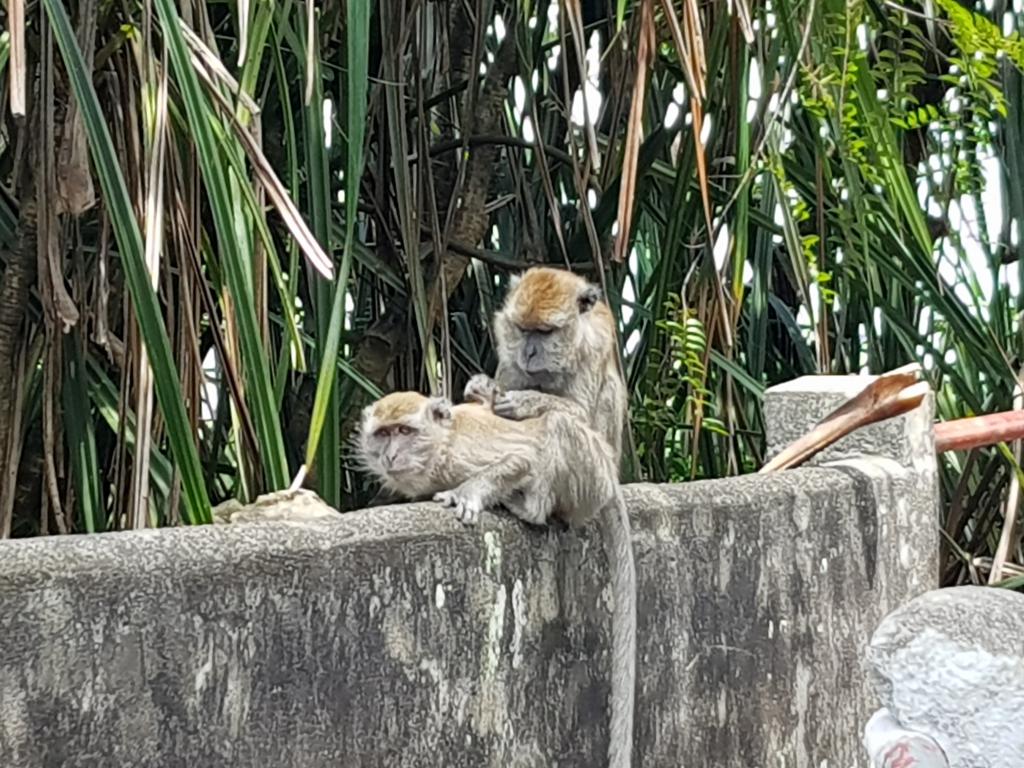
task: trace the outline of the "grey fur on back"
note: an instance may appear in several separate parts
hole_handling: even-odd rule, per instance
[[[547,410],[565,413],[571,429],[580,430],[580,419],[601,437],[611,461],[608,477],[614,484],[614,501],[597,506],[613,587],[611,724],[609,746],[610,768],[627,768],[631,765],[634,713],[636,646],[636,576],[630,524],[618,484],[621,466],[623,431],[627,422],[628,394],[619,363],[614,319],[598,288],[565,270],[535,267],[516,280],[494,322],[499,360],[495,376],[498,387],[505,392],[501,401],[495,400],[495,412],[515,419]],[[531,397],[522,390],[532,390],[543,395]]]

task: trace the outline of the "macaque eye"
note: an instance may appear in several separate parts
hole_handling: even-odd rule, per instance
[[[540,327],[534,329],[534,332],[539,335],[546,336],[551,334],[554,329],[549,327]]]
[[[397,429],[400,435],[409,435],[415,433],[416,431],[415,429],[409,426],[405,425],[400,425]]]
[[[389,432],[388,427],[381,427],[373,432],[373,436],[377,438],[384,438],[388,436]]]

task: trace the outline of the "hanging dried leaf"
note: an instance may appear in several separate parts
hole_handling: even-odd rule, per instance
[[[655,32],[653,12],[653,0],[642,0],[640,11],[636,77],[631,100],[623,157],[617,219],[619,228],[613,255],[614,260],[620,262],[624,261],[630,237],[637,172],[638,155],[643,136],[643,117],[649,68],[655,48]]]

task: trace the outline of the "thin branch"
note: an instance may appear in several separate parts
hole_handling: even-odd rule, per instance
[[[450,140],[434,144],[430,148],[430,156],[435,157],[463,147],[463,140],[469,146],[477,146],[494,145],[509,146],[535,150],[541,149],[536,143],[528,141],[520,137],[495,134],[475,135],[464,139]],[[568,153],[548,145],[543,145],[543,152],[552,156],[567,165],[571,165],[572,160]],[[415,161],[418,156],[412,156],[409,161]]]

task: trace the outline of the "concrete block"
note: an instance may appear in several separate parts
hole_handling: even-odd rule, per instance
[[[882,567],[893,569],[883,575],[883,582],[897,581],[908,589],[908,594],[915,595],[938,585],[938,548],[940,517],[938,466],[934,440],[934,397],[930,392],[920,406],[908,413],[867,426],[844,437],[809,460],[804,466],[821,466],[843,472],[851,471],[863,477],[877,479],[876,495],[889,495],[884,503],[889,513],[878,516],[878,536],[883,546],[892,548],[891,557],[881,559]],[[860,392],[877,377],[862,375],[845,376],[806,376],[766,390],[764,407],[768,456],[774,456],[790,443],[805,434],[830,412]],[[907,541],[916,532],[928,546],[914,551],[907,547]],[[926,562],[911,562],[920,555],[926,557]]]
[[[806,376],[766,389],[764,408],[768,458],[775,456],[787,445],[808,432],[814,425],[847,400],[857,395],[877,377],[865,375]],[[906,467],[917,467],[919,462],[935,464],[933,425],[934,415],[934,398],[930,393],[922,405],[909,413],[865,427],[843,438],[811,459],[808,465],[820,465],[839,459],[864,456],[889,458]]]

